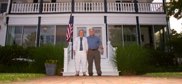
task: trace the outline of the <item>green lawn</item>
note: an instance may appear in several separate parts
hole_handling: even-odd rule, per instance
[[[157,72],[153,73],[148,73],[143,76],[146,76],[159,77],[181,77],[182,79],[182,72]]]
[[[30,73],[0,73],[0,82],[6,82],[19,81],[23,81],[37,78],[44,77],[45,75],[46,74],[42,74]]]

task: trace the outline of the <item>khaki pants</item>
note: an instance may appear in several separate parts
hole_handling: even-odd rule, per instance
[[[80,72],[80,66],[81,64],[82,72],[86,72],[87,66],[87,60],[86,51],[76,51],[75,56],[75,65],[76,71]]]
[[[100,53],[98,50],[90,50],[89,48],[87,57],[88,63],[88,73],[91,75],[93,75],[93,60],[95,62],[95,66],[96,68],[97,74],[101,74],[102,72],[101,73],[100,59],[101,58]]]

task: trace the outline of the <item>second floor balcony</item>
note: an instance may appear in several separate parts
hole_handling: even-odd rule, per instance
[[[128,12],[133,13],[131,12],[135,13],[136,11],[140,13],[164,13],[163,6],[163,4],[161,3],[126,3],[106,2],[108,3],[100,2],[74,2],[76,3],[68,2],[63,2],[61,3],[27,3],[12,3],[10,10],[10,13],[44,13],[58,13],[75,12],[80,12],[84,13],[89,12],[95,12],[100,13],[104,12],[119,13],[124,13],[122,12],[130,13]]]

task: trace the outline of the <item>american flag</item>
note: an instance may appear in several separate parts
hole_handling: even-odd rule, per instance
[[[73,20],[72,13],[70,16],[69,23],[67,27],[66,37],[66,41],[69,42],[72,36],[73,30]]]

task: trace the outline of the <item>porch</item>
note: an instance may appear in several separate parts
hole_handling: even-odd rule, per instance
[[[164,13],[163,6],[163,4],[161,3],[133,3],[115,2],[73,2],[75,3],[69,2],[65,2],[47,3],[29,3],[25,2],[27,3],[12,3],[10,7],[10,13],[41,13],[64,13],[71,12],[80,13],[80,12],[84,13],[88,12],[107,13]]]

